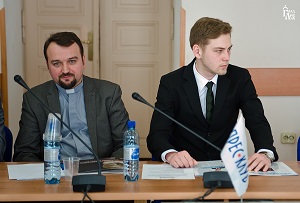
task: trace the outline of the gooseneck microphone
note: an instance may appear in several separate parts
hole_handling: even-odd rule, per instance
[[[34,94],[25,82],[20,75],[15,75],[14,78],[15,82],[22,86],[23,87],[27,90],[51,113],[76,137],[89,149],[95,157],[97,161],[98,167],[98,175],[93,174],[87,175],[81,175],[73,176],[72,180],[73,190],[75,192],[96,192],[105,191],[106,180],[105,176],[101,175],[101,166],[100,161],[98,157],[92,148],[87,145],[80,137],[80,136],[75,133],[60,117],[56,115],[56,113],[52,110],[39,98]]]
[[[232,188],[233,186],[230,178],[228,173],[225,171],[212,171],[208,172],[204,172],[203,174],[203,178],[204,186],[206,188],[214,188],[218,187],[227,188]],[[212,143],[202,137],[187,127],[168,115],[159,109],[152,105],[137,93],[135,92],[133,93],[132,94],[132,98],[136,100],[149,106],[163,115],[174,122],[175,123],[194,135],[198,138],[205,142],[216,149],[221,152],[221,149]]]
[[[149,103],[137,93],[135,91],[132,95],[132,98],[149,106],[155,110],[162,114],[177,124],[183,128],[197,137],[208,144],[216,149],[221,152],[221,149],[212,143],[202,137],[190,129],[179,122],[162,111]]]

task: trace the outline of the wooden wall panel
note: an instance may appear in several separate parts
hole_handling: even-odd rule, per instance
[[[251,75],[257,91],[258,96],[300,96],[300,68],[248,68]]]
[[[0,50],[1,56],[1,75],[0,79],[1,87],[0,92],[1,90],[1,95],[4,113],[5,123],[6,126],[8,126],[8,89],[7,84],[8,86],[7,79],[7,64],[6,45],[6,36],[5,31],[6,33],[5,24],[5,11],[3,7],[0,11],[0,46],[1,52]]]
[[[180,40],[181,38],[180,43],[180,67],[184,66],[185,64],[185,36],[186,20],[186,13],[185,9],[181,8],[180,13]]]

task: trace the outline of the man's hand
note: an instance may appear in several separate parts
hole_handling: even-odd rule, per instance
[[[197,161],[193,158],[190,156],[188,152],[184,150],[185,151],[175,152],[171,152],[167,154],[166,155],[166,159],[170,165],[171,165],[176,168],[189,168],[195,166],[197,163]]]
[[[252,171],[257,172],[260,170],[264,171],[265,173],[271,166],[271,161],[265,154],[261,153],[254,153],[253,155],[248,158],[248,171]]]

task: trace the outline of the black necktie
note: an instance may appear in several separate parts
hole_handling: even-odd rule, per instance
[[[213,94],[212,87],[214,83],[213,82],[209,82],[206,84],[207,88],[206,103],[206,119],[210,125],[212,120],[214,108],[214,96]]]

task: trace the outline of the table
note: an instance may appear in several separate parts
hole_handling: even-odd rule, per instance
[[[105,174],[107,182],[105,192],[88,193],[93,200],[152,200],[157,199],[161,200],[192,199],[203,195],[208,189],[203,187],[202,177],[198,177],[194,180],[140,180],[136,182],[124,182],[122,174]],[[21,181],[8,179],[7,164],[18,164],[11,162],[2,162],[0,165],[0,202],[11,201],[79,201],[84,197],[82,193],[73,192],[71,182],[62,177],[61,183],[57,185],[46,185],[43,180],[31,180]],[[300,200],[300,176],[284,176],[278,177],[256,176],[250,176],[249,182],[249,186],[246,193],[244,194],[243,199],[268,199],[290,201]],[[216,190],[204,199],[226,200],[227,201],[231,199],[239,199],[233,188],[227,189],[221,188]],[[293,169],[296,173],[300,174],[300,162],[293,161],[283,162]],[[146,161],[141,161],[141,168],[143,164],[161,164],[160,162]]]

